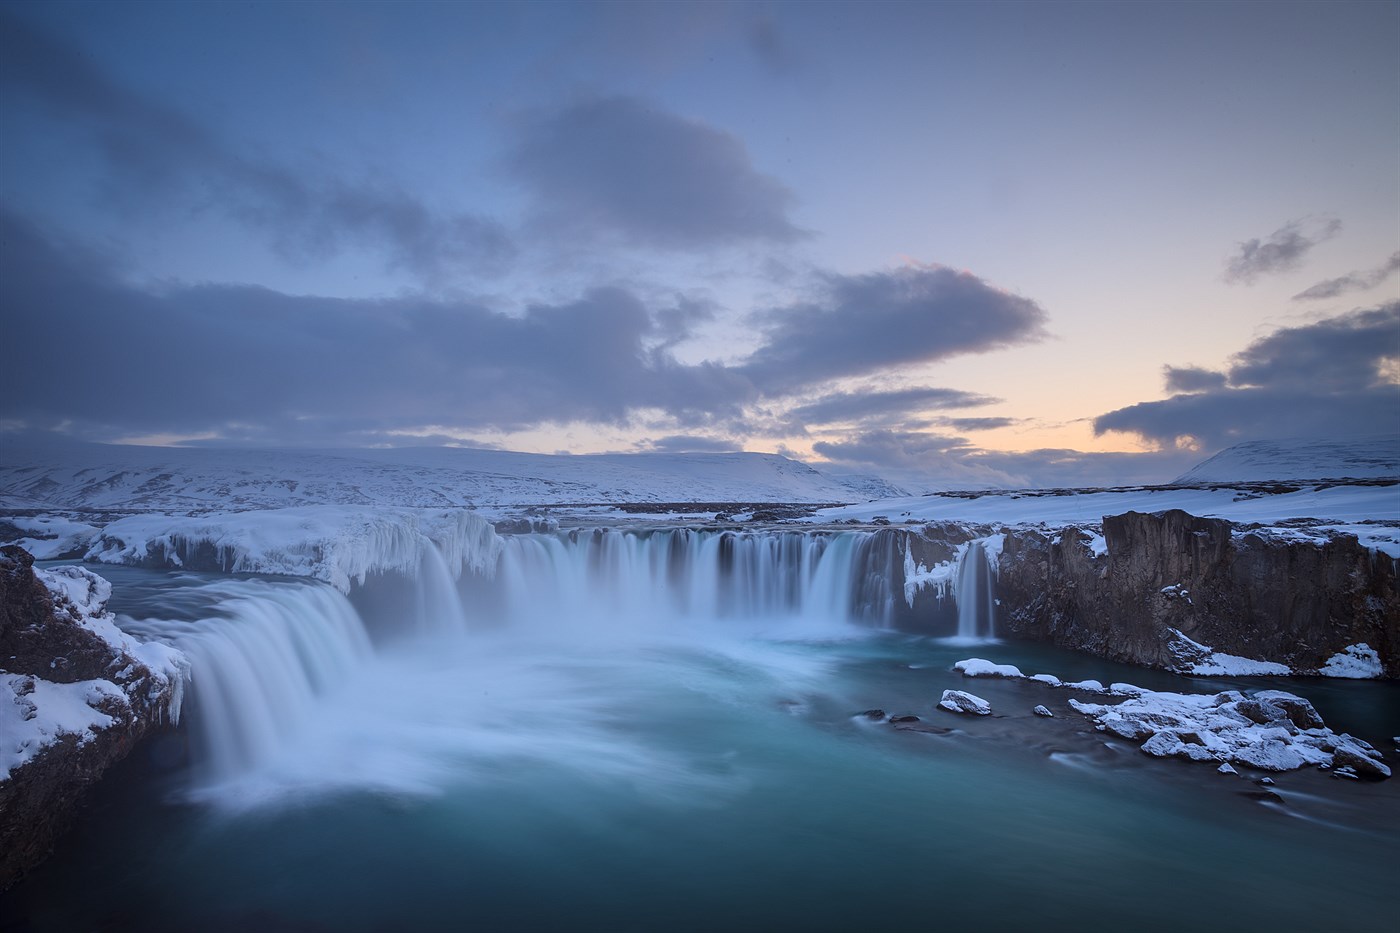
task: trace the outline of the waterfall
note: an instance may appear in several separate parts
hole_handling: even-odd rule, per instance
[[[890,600],[862,600],[861,585],[873,535],[868,532],[722,532],[679,529],[633,532],[600,530],[506,536],[496,574],[505,590],[506,614],[523,619],[583,615],[596,625],[650,624],[658,619],[769,618],[777,616],[862,618],[882,624]]]
[[[417,562],[367,574],[355,605],[333,585],[313,580],[224,579],[205,584],[196,618],[123,620],[133,632],[174,644],[189,655],[192,665],[189,708],[196,792],[227,787],[251,776],[294,774],[325,734],[359,728],[356,722],[384,718],[383,701],[425,665],[451,666],[446,677],[465,693],[448,704],[482,702],[474,678],[482,677],[483,652],[500,651],[511,660],[581,642],[593,654],[615,643],[619,650],[642,650],[655,639],[824,638],[850,631],[850,623],[885,626],[893,600],[890,574],[901,565],[897,536],[863,531],[699,531],[687,529],[593,530],[509,535],[487,542],[496,560],[474,565],[420,535],[398,550],[417,549]],[[392,763],[336,760],[318,770],[318,778],[378,766],[392,780]],[[406,736],[423,724],[404,722]],[[462,599],[467,582],[474,598]]]
[[[987,548],[982,540],[975,540],[968,543],[959,560],[955,593],[958,613],[958,639],[971,640],[991,639],[995,636],[994,625],[994,614],[993,573]]]
[[[176,645],[191,659],[191,676],[187,699],[195,765],[202,782],[218,783],[272,757],[324,696],[335,689],[374,654],[362,620],[346,598],[327,585],[241,580],[211,585],[222,595],[210,617],[193,622],[152,619],[123,621],[124,628]]]

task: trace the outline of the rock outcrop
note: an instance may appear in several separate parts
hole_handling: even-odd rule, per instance
[[[1319,672],[1338,655],[1375,654],[1384,677],[1400,677],[1400,593],[1395,559],[1360,546],[1354,537],[1337,533],[1324,542],[1287,540],[1238,529],[1225,520],[1201,518],[1176,510],[1151,514],[1132,512],[1103,519],[1104,553],[1096,555],[1086,531],[1070,526],[1051,534],[1018,529],[1007,532],[999,562],[996,592],[1002,607],[999,622],[1003,635],[1042,640],[1124,662],[1195,673],[1283,673],[1278,663],[1298,673]]]
[[[80,567],[35,571],[32,556],[19,547],[0,547],[0,891],[8,887],[49,852],[55,840],[71,823],[87,787],[127,754],[146,733],[177,719],[187,663],[179,652],[162,645],[141,643],[119,631],[104,608],[111,589],[105,580]]]

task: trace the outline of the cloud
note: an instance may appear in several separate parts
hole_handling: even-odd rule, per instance
[[[994,288],[974,275],[937,266],[911,265],[892,271],[849,276],[832,274],[820,276],[815,296],[809,301],[773,309],[756,316],[766,341],[739,367],[763,392],[782,394],[836,378],[863,375],[895,366],[926,363],[966,353],[979,353],[1043,339],[1046,314],[1035,302]]]
[[[641,448],[649,451],[675,453],[698,452],[730,452],[742,450],[744,445],[729,439],[704,436],[686,435],[671,435],[644,441]]]
[[[437,210],[385,180],[350,180],[318,169],[298,169],[249,156],[184,114],[125,87],[100,70],[79,48],[0,10],[0,98],[16,116],[33,108],[15,106],[18,100],[37,105],[49,122],[23,125],[27,132],[75,131],[105,172],[110,205],[133,215],[163,209],[184,215],[211,209],[264,234],[284,257],[297,261],[325,258],[354,245],[384,252],[387,267],[408,270],[433,283],[466,271],[479,274],[502,272],[517,250],[503,225],[472,213]],[[73,166],[83,161],[81,153],[72,153]],[[23,116],[7,122],[20,126]]]
[[[36,428],[71,422],[73,435],[101,440],[145,436],[276,445],[381,444],[414,434],[461,438],[487,430],[508,431],[573,422],[636,427],[643,415],[676,434],[657,442],[669,449],[715,435],[750,436],[765,418],[774,432],[805,432],[804,422],[909,429],[928,424],[918,413],[994,403],[994,398],[949,388],[849,389],[806,398],[789,411],[779,387],[755,385],[749,363],[680,362],[669,348],[713,309],[684,297],[647,302],[626,287],[606,286],[508,314],[479,303],[411,295],[371,300],[296,296],[250,286],[166,284],[158,287],[132,285],[99,254],[49,239],[25,219],[0,211],[0,302],[6,310],[6,339],[0,346],[0,417]],[[938,294],[933,315],[990,311],[1037,323],[1041,313],[1032,303],[996,293],[971,276],[951,274],[953,295]],[[840,329],[829,324],[816,342],[791,339],[786,358],[804,384],[852,369],[829,356],[826,342]],[[910,355],[853,326],[845,349],[863,371],[884,368]],[[990,348],[1010,338],[981,321],[962,331],[954,318],[946,344],[923,354]],[[887,324],[927,309],[916,301],[881,312]],[[994,419],[947,419],[962,430],[984,430],[1008,422]],[[958,304],[958,289],[971,286],[971,299]],[[916,270],[915,275],[942,278],[939,270]],[[870,353],[859,342],[868,338],[880,344]],[[855,313],[836,306],[823,314]]]
[[[629,97],[587,98],[534,116],[523,123],[508,162],[511,170],[533,196],[541,229],[557,229],[572,235],[615,235],[635,245],[684,249],[760,241],[784,243],[806,236],[788,218],[793,194],[775,179],[756,170],[739,138],[703,123],[678,116],[641,99]]]
[[[1073,450],[991,451],[974,447],[966,439],[934,433],[881,431],[861,432],[837,441],[816,443],[814,450],[841,468],[872,472],[919,492],[965,488],[1031,488],[1116,486],[1167,482],[1196,463],[1200,455],[1176,450],[1150,453],[1089,453]]]
[[[1400,268],[1400,250],[1390,256],[1386,263],[1373,269],[1353,272],[1345,276],[1320,282],[1293,296],[1293,300],[1320,300],[1333,298],[1351,292],[1368,290],[1381,284]]]
[[[6,310],[6,338],[0,349],[0,417],[42,426],[70,420],[78,432],[101,438],[160,432],[187,435],[205,433],[294,444],[370,436],[427,425],[460,431],[478,428],[512,429],[571,420],[621,424],[639,407],[660,408],[684,419],[734,410],[754,392],[742,378],[716,365],[683,366],[665,351],[647,347],[657,328],[641,300],[622,288],[595,288],[569,302],[530,305],[521,315],[506,315],[476,304],[411,297],[377,300],[299,297],[243,286],[171,286],[159,292],[144,291],[88,265],[82,255],[60,251],[24,222],[0,213],[0,297]]]
[[[991,397],[949,388],[916,387],[902,390],[881,391],[875,390],[830,393],[787,410],[786,420],[795,425],[816,425],[859,422],[869,419],[886,420],[891,418],[901,421],[908,420],[914,413],[929,409],[953,409],[993,404],[1001,400]]]
[[[1190,393],[1223,389],[1227,383],[1227,378],[1224,373],[1197,367],[1175,367],[1168,365],[1163,367],[1166,387],[1169,392]]]
[[[1253,239],[1241,243],[1235,255],[1229,259],[1224,279],[1231,283],[1252,283],[1261,275],[1294,270],[1299,266],[1308,252],[1319,243],[1333,236],[1341,230],[1341,221],[1333,219],[1325,222],[1293,221],[1274,231],[1267,240]]]
[[[1226,385],[1217,385],[1192,394],[1179,394],[1163,400],[1139,403],[1101,415],[1094,422],[1094,432],[1124,431],[1165,446],[1191,441],[1212,450],[1247,439],[1365,434],[1393,431],[1400,408],[1400,389],[1391,376],[1400,354],[1400,301],[1376,308],[1350,313],[1302,326],[1282,329],[1256,341],[1233,357]]]
[[[938,423],[958,431],[969,432],[993,430],[1011,426],[1018,423],[1020,419],[1008,417],[975,417],[973,418],[947,418],[939,419]]]

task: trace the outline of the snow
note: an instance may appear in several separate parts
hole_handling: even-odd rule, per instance
[[[991,707],[988,701],[967,692],[949,689],[944,690],[938,706],[952,712],[976,715],[991,715]]]
[[[50,515],[24,516],[16,515],[6,517],[4,522],[27,535],[3,542],[20,545],[38,560],[56,559],[76,551],[84,550],[98,529],[92,525],[63,516]]]
[[[1384,672],[1378,653],[1366,643],[1359,643],[1345,647],[1343,652],[1333,655],[1318,672],[1321,676],[1355,679],[1367,679],[1381,677]]]
[[[1380,753],[1363,741],[1344,733],[1339,735],[1326,728],[1309,701],[1282,691],[1262,691],[1249,698],[1237,690],[1213,694],[1181,694],[1146,691],[1115,705],[1070,701],[1070,706],[1113,735],[1140,743],[1144,753],[1157,757],[1178,757],[1194,761],[1247,766],[1270,771],[1292,770],[1308,765],[1328,766],[1343,765],[1375,777],[1389,777],[1390,770]]]
[[[994,573],[1007,536],[1003,533],[974,539],[957,546],[954,557],[950,560],[939,562],[930,567],[914,560],[911,544],[906,541],[904,555],[904,594],[907,605],[913,609],[917,594],[926,588],[932,589],[935,597],[940,600],[955,592],[960,565],[968,549],[980,543]]]
[[[75,735],[80,745],[91,742],[93,730],[112,726],[113,718],[93,707],[97,703],[114,700],[123,704],[128,702],[126,695],[112,682],[101,679],[59,684],[26,675],[0,672],[0,780],[7,780],[13,771],[31,759],[43,748],[57,741],[64,735]]]
[[[1339,485],[1319,484],[1267,495],[1236,487],[1204,488],[1147,487],[1107,490],[991,491],[959,494],[941,493],[825,509],[806,521],[814,522],[867,521],[879,514],[922,522],[947,521],[986,525],[1042,525],[1047,528],[1100,523],[1103,517],[1133,511],[1152,513],[1176,508],[1197,516],[1222,518],[1236,523],[1268,525],[1295,519],[1315,519],[1327,526],[1380,524],[1376,531],[1391,534],[1400,523],[1400,485]]]
[[[1177,484],[1213,482],[1266,481],[1286,481],[1355,478],[1400,478],[1400,434],[1335,439],[1296,439],[1250,441],[1227,448],[1199,464],[1175,480]]]
[[[401,509],[323,506],[303,507],[189,517],[154,515],[132,516],[107,525],[87,553],[86,560],[120,564],[139,564],[165,553],[165,560],[180,565],[180,554],[202,547],[212,548],[226,572],[248,572],[314,577],[348,593],[352,583],[363,583],[368,573],[396,571],[414,574],[430,549],[439,552],[450,573],[459,577],[467,569],[487,575],[493,572],[502,544],[490,524],[476,514],[462,510]]]
[[[112,589],[109,581],[83,567],[63,566],[50,569],[34,568],[34,574],[55,596],[55,611],[66,614],[69,620],[95,633],[118,655],[124,654],[146,666],[156,681],[156,688],[171,686],[171,700],[167,712],[173,722],[179,722],[185,682],[189,678],[190,662],[180,650],[158,642],[143,642],[118,628],[114,616],[105,609]]]
[[[112,701],[129,708],[134,699],[143,699],[127,692],[146,682],[157,697],[168,690],[169,702],[163,713],[178,724],[190,662],[180,650],[157,642],[142,642],[117,628],[114,616],[105,608],[111,593],[111,583],[83,567],[65,566],[49,569],[33,568],[35,576],[54,596],[55,612],[96,634],[112,648],[114,660],[128,665],[114,677],[123,683],[132,672],[130,661],[139,662],[149,670],[153,684],[143,677],[124,688],[106,678],[69,683],[56,683],[31,675],[0,672],[0,773],[0,780],[7,780],[11,772],[65,735],[75,735],[80,745],[91,741],[93,730],[110,727],[114,720],[93,705]]]
[[[1020,669],[1013,665],[1003,664],[998,664],[979,658],[973,658],[956,662],[953,668],[967,677],[989,677],[1020,678],[1024,677]]]
[[[9,444],[0,454],[0,490],[13,502],[57,508],[112,509],[176,512],[203,509],[231,510],[322,505],[349,505],[419,508],[479,507],[634,502],[752,502],[837,503],[860,499],[845,482],[777,454],[734,453],[550,455],[467,448],[413,448],[321,450],[248,450],[88,445],[32,450]]]
[[[1178,672],[1206,676],[1287,676],[1295,673],[1291,668],[1280,663],[1245,658],[1217,651],[1190,638],[1177,629],[1170,629],[1174,640],[1170,647],[1178,662],[1176,668]]]

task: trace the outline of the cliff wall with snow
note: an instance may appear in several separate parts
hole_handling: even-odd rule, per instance
[[[1382,551],[1364,547],[1352,536],[1340,533],[1304,540],[1261,534],[1220,519],[1202,518],[1174,510],[1155,514],[1132,512],[1103,518],[1101,539],[1091,530],[1069,525],[1050,533],[1028,530],[1008,532],[998,566],[997,596],[1001,602],[1003,631],[1011,637],[1037,639],[1116,660],[1196,674],[1309,674],[1400,677],[1400,562]]]
[[[128,753],[146,733],[178,720],[188,664],[181,652],[161,644],[143,643],[120,631],[106,606],[111,584],[82,567],[35,570],[32,556],[16,546],[0,547],[0,890],[6,888],[47,854],[59,834],[71,823],[85,789]]]

